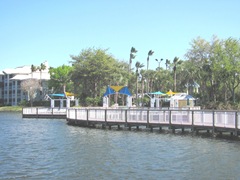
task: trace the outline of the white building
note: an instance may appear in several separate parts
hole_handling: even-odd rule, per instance
[[[51,79],[50,78],[48,62],[46,62],[42,63],[46,66],[45,70],[32,72],[31,67],[32,66],[24,66],[18,67],[14,69],[5,69],[1,72],[0,73],[0,104],[5,105],[10,105],[14,106],[19,104],[21,101],[25,100],[29,100],[27,94],[21,90],[20,85],[23,80],[32,79],[30,78],[41,80],[42,84],[42,88],[39,94],[38,98],[40,97],[44,97],[48,90],[47,81]]]

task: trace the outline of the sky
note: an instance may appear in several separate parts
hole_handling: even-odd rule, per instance
[[[150,58],[149,69],[155,69],[159,66],[155,59],[164,59],[162,67],[166,59],[173,60],[175,56],[185,61],[185,55],[191,47],[191,42],[198,37],[200,37],[210,42],[214,34],[220,39],[226,39],[230,37],[240,39],[240,0],[144,0],[65,0],[0,0],[0,70],[26,65],[32,65],[39,66],[42,62],[47,61],[51,67],[57,67],[63,65],[70,65],[71,55],[78,56],[83,49],[94,48],[108,49],[108,53],[113,55],[116,59],[128,62],[131,47],[135,47],[138,51],[136,57],[133,61],[133,65],[138,61],[147,66],[147,55],[149,50],[153,50],[154,54]]]

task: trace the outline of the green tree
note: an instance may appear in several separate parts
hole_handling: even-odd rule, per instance
[[[165,66],[166,64],[166,71],[171,63],[170,62],[170,61],[171,60],[166,59]]]
[[[232,38],[228,38],[228,39],[221,41],[221,43],[216,46],[215,45],[214,54],[214,59],[218,62],[216,62],[213,70],[214,70],[216,78],[216,79],[220,80],[216,83],[219,84],[219,88],[222,88],[224,91],[224,97],[225,102],[228,98],[227,99],[228,94],[225,90],[227,89],[230,92],[233,103],[237,102],[236,101],[235,92],[238,87],[239,87],[240,81],[240,41]]]
[[[137,51],[133,46],[130,51],[129,65],[128,73],[129,72],[130,74],[130,72],[132,68],[131,69],[132,64],[132,60],[135,59],[136,55],[134,55],[138,52]]]
[[[50,87],[54,89],[54,91],[61,92],[65,93],[66,91],[66,86],[68,90],[68,91],[72,91],[73,89],[72,85],[71,80],[72,67],[71,66],[63,65],[56,68],[50,68],[49,73],[50,73],[50,77],[49,86]]]
[[[182,63],[181,59],[180,61],[178,57],[175,57],[173,61],[173,65],[174,77],[174,89],[175,93],[177,90],[176,86],[177,88],[176,78],[177,80],[176,75],[177,65],[181,64]]]
[[[149,68],[149,64],[150,56],[152,56],[154,52],[155,51],[149,50],[147,58],[147,71]]]
[[[140,70],[143,66],[144,68],[144,65],[138,61],[137,61],[135,65],[136,71],[136,104],[138,107],[138,82],[140,73],[139,72],[139,68]]]
[[[215,101],[215,97],[214,87],[215,83],[212,68],[214,65],[214,61],[210,58],[214,55],[212,55],[212,51],[214,44],[215,43],[211,43],[199,37],[191,42],[191,48],[186,54],[187,59],[188,59],[196,70],[195,71],[195,76],[200,85],[201,91],[200,91],[203,102],[211,101]]]
[[[42,71],[46,69],[46,65],[43,63],[41,63],[39,67],[38,68],[39,72],[40,70],[40,81],[41,83],[42,75]]]
[[[81,51],[81,53],[77,56],[71,56],[72,60],[73,68],[72,81],[74,82],[74,86],[77,90],[79,92],[81,101],[84,103],[87,97],[95,99],[101,97],[102,97],[107,85],[116,84],[122,85],[126,85],[127,76],[128,68],[127,64],[119,61],[113,58],[112,54],[107,53],[107,49],[101,49],[89,48]],[[98,105],[97,103],[92,105]],[[96,102],[95,100],[91,102]]]
[[[33,72],[36,72],[38,68],[32,64],[31,67],[31,75],[33,79]]]

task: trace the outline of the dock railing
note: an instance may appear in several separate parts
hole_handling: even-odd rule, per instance
[[[96,123],[100,124],[111,125],[115,124],[119,125],[124,124],[127,126],[138,126],[145,125],[149,127],[165,126],[172,127],[186,127],[208,129],[212,129],[213,131],[216,129],[229,129],[237,133],[240,129],[240,119],[238,111],[231,111],[209,110],[203,110],[181,109],[161,109],[145,108],[141,109],[135,108],[130,109],[124,108],[107,108],[109,109],[101,108],[53,108],[35,107],[33,108],[23,108],[22,112],[24,117],[57,117],[66,118],[68,122],[75,122],[82,123],[86,122],[92,124]]]
[[[238,111],[231,111],[209,110],[180,110],[174,109],[170,110],[166,109],[90,109],[86,108],[76,109],[70,108],[72,109],[67,109],[67,120],[72,120],[94,122],[116,123],[120,123],[140,125],[157,126],[179,126],[186,127],[212,129],[217,128],[230,129],[238,131],[240,128],[240,120]]]
[[[67,109],[65,108],[53,108],[37,107],[31,107],[27,108],[23,108],[22,111],[22,116],[25,117],[54,117],[52,116],[57,117],[64,117],[66,118]]]

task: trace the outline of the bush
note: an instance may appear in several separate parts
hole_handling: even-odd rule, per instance
[[[100,98],[98,97],[94,98],[88,97],[85,99],[86,106],[99,106],[101,103],[101,96]]]

